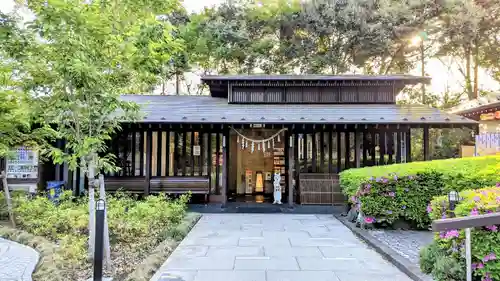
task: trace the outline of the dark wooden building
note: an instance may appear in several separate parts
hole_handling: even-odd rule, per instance
[[[396,105],[396,95],[407,85],[430,82],[428,78],[404,75],[390,76],[356,76],[282,75],[278,76],[206,76],[201,79],[210,88],[211,96],[194,96],[124,95],[122,99],[139,103],[144,114],[143,121],[131,124],[123,124],[123,131],[110,143],[110,148],[118,157],[120,172],[106,176],[106,186],[109,191],[120,190],[145,194],[164,192],[178,193],[188,189],[205,195],[209,202],[247,201],[269,202],[273,191],[273,173],[281,173],[283,201],[289,204],[331,204],[344,202],[338,183],[338,173],[346,169],[411,161],[411,128],[424,129],[424,156],[429,161],[429,127],[477,127],[476,121],[425,106]],[[57,179],[67,179],[76,191],[81,191],[78,174],[68,175],[64,167],[58,167]]]

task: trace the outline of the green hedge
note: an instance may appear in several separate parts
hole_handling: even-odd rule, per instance
[[[451,230],[444,232],[436,233],[434,241],[432,244],[422,249],[420,255],[420,262],[422,271],[428,274],[432,274],[435,281],[453,281],[466,280],[465,275],[465,268],[464,245],[465,235],[463,230]],[[473,270],[474,280],[482,280],[487,281],[496,280],[500,280],[500,234],[499,229],[500,225],[494,225],[473,229],[471,233],[471,241]],[[458,203],[454,212],[456,217],[463,217],[494,212],[500,212],[500,183],[494,187],[486,188],[482,189],[461,191],[460,195],[463,199]],[[427,208],[431,219],[438,219],[450,217],[449,203],[446,196],[435,197]]]
[[[399,219],[403,219],[420,228],[426,227],[430,221],[426,213],[426,206],[434,196],[447,194],[449,190],[461,190],[491,186],[500,181],[500,156],[491,156],[487,157],[464,158],[390,165],[348,170],[340,174],[341,186],[344,193],[349,196],[350,203],[361,202],[362,210],[365,217],[365,222],[370,223],[374,221],[392,223]]]

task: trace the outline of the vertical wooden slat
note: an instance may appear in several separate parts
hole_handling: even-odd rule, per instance
[[[361,137],[362,139],[361,133],[360,131],[356,131],[355,134],[355,164],[356,168],[359,168],[361,166],[361,162],[360,158],[361,154]]]
[[[187,151],[187,146],[186,148],[187,140],[187,132],[185,131],[183,132],[182,143],[182,155],[181,160],[182,158],[181,164],[182,172],[182,176],[186,176],[186,169]]]
[[[386,133],[385,131],[381,131],[380,133],[379,144],[379,155],[380,153],[379,165],[385,165],[385,157],[386,151],[385,146],[386,148]]]
[[[315,131],[312,135],[312,172],[315,173],[317,172],[317,142],[316,133]]]
[[[409,128],[406,134],[406,143],[405,141],[406,147],[406,162],[412,162],[412,158],[411,143],[411,129]]]
[[[294,172],[294,177],[296,185],[297,190],[299,190],[298,186],[299,184],[299,179],[298,179],[300,171],[300,164],[298,154],[299,156],[299,145],[298,147],[299,141],[298,135],[296,132],[294,135],[294,153],[293,153],[295,156],[294,161],[295,159]]]
[[[163,131],[161,130],[160,129],[157,133],[157,157],[156,163],[157,167],[157,171],[156,175],[159,176],[161,176],[162,172],[162,141]]]
[[[349,169],[350,167],[350,158],[351,154],[350,139],[351,133],[349,132],[345,132],[345,138],[344,136],[345,142],[345,169]]]
[[[131,154],[132,152],[131,158],[132,176],[136,176],[136,158],[137,144],[136,146],[137,138],[137,133],[134,129],[132,132],[132,139]]]
[[[191,176],[194,176],[195,174],[195,157],[193,151],[195,140],[195,133],[193,130],[191,133],[191,161],[190,159],[191,165]]]
[[[215,167],[216,169],[216,173],[215,182],[216,190],[219,190],[219,192],[216,192],[218,195],[220,191],[219,187],[219,181],[220,175],[219,177],[220,170],[220,166],[219,168],[220,162],[219,164],[220,152],[221,139],[221,135],[222,134],[218,133],[216,135],[216,145],[215,149],[216,159],[216,163]]]
[[[212,184],[212,177],[211,173],[212,169],[212,135],[211,133],[207,133],[207,152],[208,154],[206,158],[207,158],[207,175],[209,179],[209,184],[211,190]]]
[[[166,159],[165,163],[166,169],[166,176],[170,176],[170,146],[171,144],[170,131],[166,131],[166,145],[165,149]]]
[[[222,200],[222,204],[224,207],[227,201],[227,181],[228,183],[227,176],[228,175],[227,170],[228,166],[227,159],[228,139],[227,141],[226,133],[223,133],[222,140],[222,162],[223,160],[222,167],[222,187],[221,194],[223,199]]]
[[[202,131],[198,132],[198,145],[200,148],[199,162],[199,176],[203,176],[203,160],[205,147],[204,146],[204,135]]]
[[[149,195],[150,187],[150,182],[152,171],[152,130],[148,129],[147,133],[146,142],[146,183],[144,187],[144,195]]]
[[[370,134],[366,131],[364,131],[363,134],[363,165],[364,167],[368,166],[368,152],[369,148],[368,141],[368,134]]]
[[[341,132],[339,131],[338,130],[336,134],[337,152],[337,173],[340,173],[342,170],[342,160],[341,145],[342,147],[341,140]]]
[[[287,179],[288,191],[288,203],[289,207],[293,207],[293,179],[292,181],[293,175],[293,167],[294,159],[293,154],[294,150],[293,145],[294,140],[293,135],[290,134],[291,138],[287,138],[288,142],[288,167]]]
[[[388,164],[393,164],[394,145],[394,132],[390,131],[388,132],[387,133],[387,147],[388,153],[387,151],[388,157]]]
[[[178,175],[179,165],[179,160],[180,156],[178,144],[179,142],[179,134],[178,132],[174,132],[174,142],[173,161],[173,167],[174,171],[173,172],[173,176],[177,176]]]
[[[140,138],[140,144],[138,150],[139,148],[140,155],[139,159],[140,158],[139,162],[140,166],[140,175],[141,177],[144,176],[144,143],[145,145],[144,132],[142,131],[141,130],[139,134]]]
[[[401,150],[402,136],[402,132],[397,131],[397,138],[395,148],[396,146],[396,163],[401,163],[402,155],[403,151]]]
[[[325,159],[324,138],[324,134],[325,134],[322,130],[320,133],[320,142],[319,146],[320,150],[320,164],[319,168],[321,173],[324,173],[325,171]]]
[[[377,136],[378,134],[374,132],[371,132],[371,154],[370,152],[371,156],[372,166],[375,166],[376,164],[376,149],[375,149],[377,145]]]
[[[333,131],[329,130],[328,135],[328,171],[329,173],[333,173],[333,167],[332,163],[333,157],[333,151],[332,132]]]
[[[306,173],[308,172],[308,165],[307,167],[308,159],[307,147],[308,139],[307,134],[304,133],[303,136],[303,140],[302,138],[303,144],[303,148],[302,146],[303,152],[303,172]]]
[[[424,125],[423,132],[423,145],[424,157],[424,161],[426,161],[430,160],[430,156],[429,137],[429,127],[428,125]]]

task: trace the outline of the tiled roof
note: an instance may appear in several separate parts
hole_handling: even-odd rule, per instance
[[[255,80],[274,81],[291,81],[295,80],[300,81],[399,81],[416,84],[421,82],[430,83],[431,78],[427,77],[407,75],[400,74],[402,75],[208,75],[202,77],[202,81],[251,81]]]
[[[177,96],[145,95],[125,95],[121,97],[127,101],[132,101],[139,104],[145,116],[144,122],[189,123],[306,123],[343,124],[474,124],[478,122],[456,115],[447,113],[434,108],[430,108],[425,106],[384,104],[228,104],[227,99],[204,96]]]
[[[489,95],[465,102],[455,107],[450,110],[450,113],[460,114],[464,113],[468,113],[478,111],[492,107],[500,107],[500,94],[498,93],[494,93]]]

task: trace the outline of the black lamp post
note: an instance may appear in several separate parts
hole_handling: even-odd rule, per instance
[[[448,193],[449,208],[451,212],[451,217],[455,217],[454,211],[456,206],[456,203],[460,200],[460,196],[458,192],[454,190],[453,190]]]

